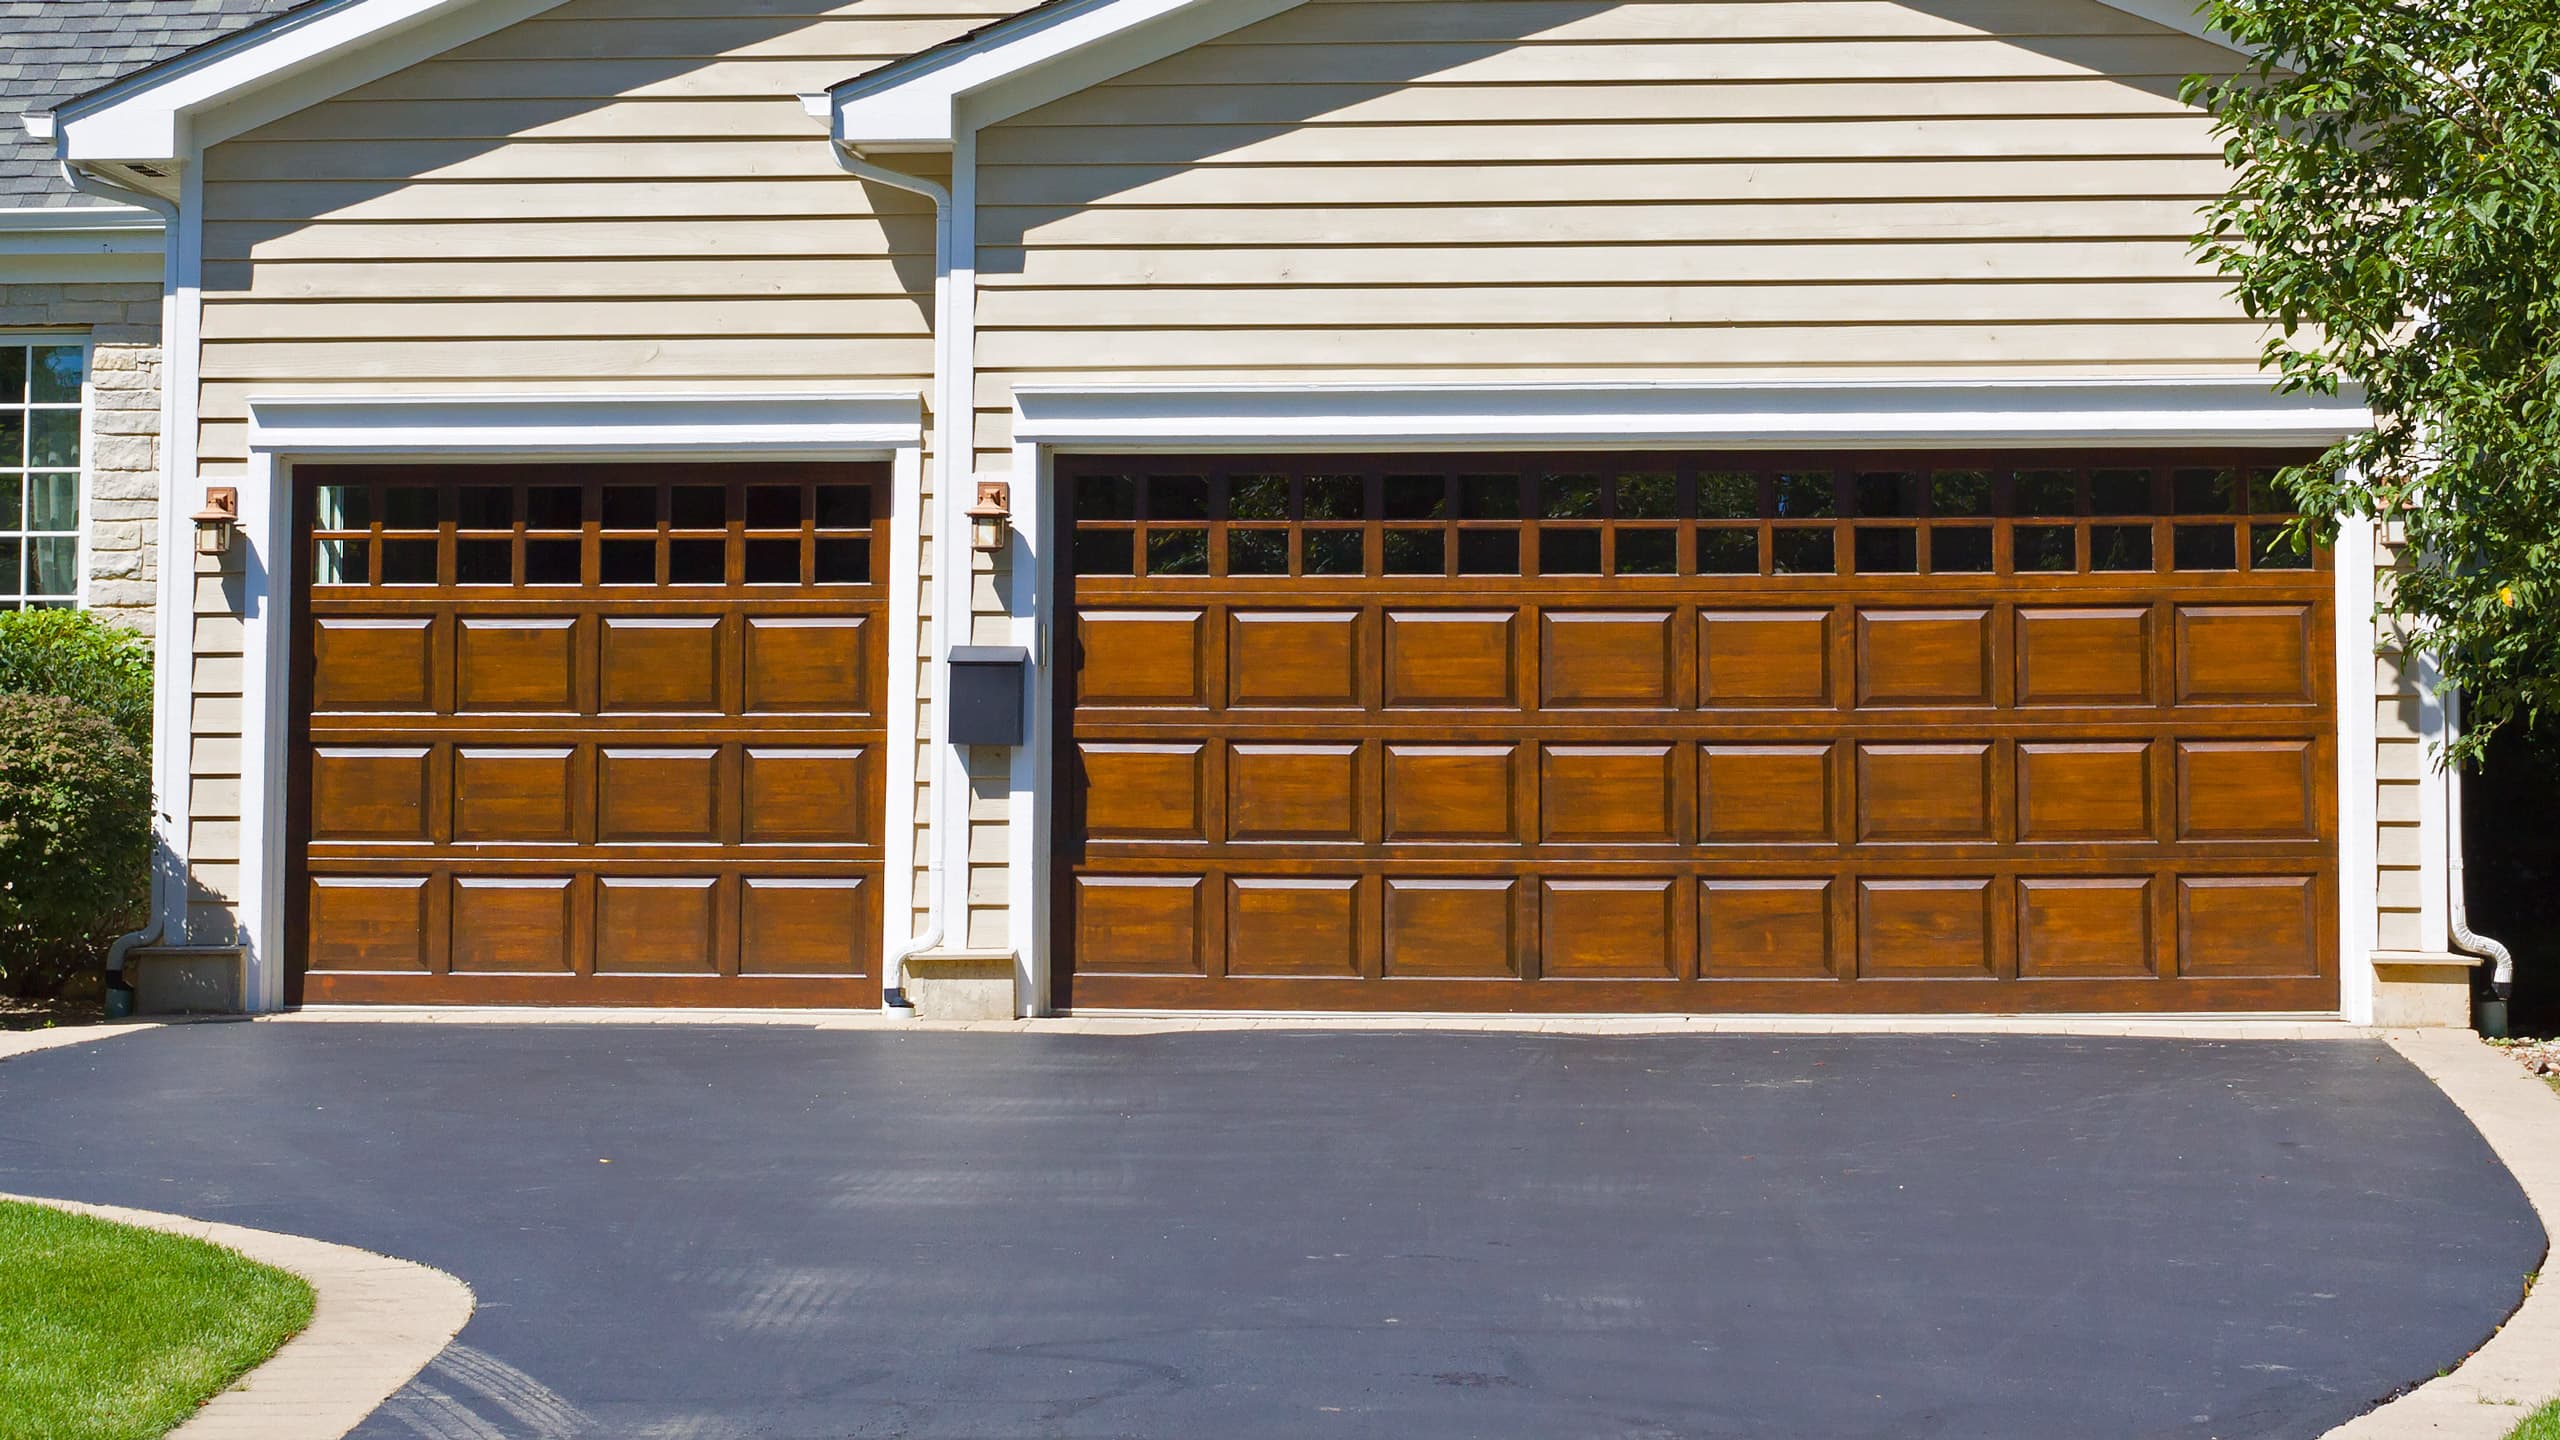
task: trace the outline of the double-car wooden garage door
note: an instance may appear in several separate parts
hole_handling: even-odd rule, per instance
[[[1077,458],[1059,465],[1075,645],[1058,704],[1066,798],[1055,865],[1059,1000],[1074,1007],[1786,1011],[2323,1010],[2335,1007],[2336,820],[2331,587],[2326,557],[2290,551],[2266,454],[2009,453]]]
[[[300,469],[294,872],[289,909],[300,1001],[873,1005],[879,999],[882,638],[888,493],[885,465]]]

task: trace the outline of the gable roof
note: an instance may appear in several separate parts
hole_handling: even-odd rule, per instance
[[[71,190],[62,180],[53,145],[27,134],[21,120],[133,71],[162,63],[305,3],[309,0],[0,0],[0,32],[10,37],[5,55],[0,55],[0,208],[85,208],[106,206],[108,202]]]

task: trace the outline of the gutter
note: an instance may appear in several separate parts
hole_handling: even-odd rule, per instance
[[[2501,1002],[2511,999],[2513,980],[2513,956],[2503,943],[2473,931],[2468,924],[2462,813],[2463,778],[2459,764],[2448,766],[2446,807],[2448,924],[2450,948],[2492,962],[2492,990]],[[2444,703],[2448,744],[2459,734],[2459,690],[2448,690]]]
[[[935,206],[936,268],[933,326],[934,344],[932,406],[935,413],[937,498],[946,501],[960,482],[952,458],[955,442],[966,447],[967,435],[954,429],[970,422],[969,396],[956,393],[961,383],[952,350],[953,197],[948,187],[874,164],[849,142],[831,136],[829,149],[839,167],[857,178],[923,196]],[[884,960],[883,1005],[912,1014],[912,1004],[904,994],[906,963],[913,957],[943,946],[953,907],[945,892],[952,857],[965,857],[969,780],[950,740],[950,699],[947,679],[932,702],[930,806],[926,927]],[[936,661],[964,638],[961,629],[970,613],[971,556],[954,542],[965,542],[966,529],[942,522],[935,527],[932,603],[926,622],[934,628]],[[823,114],[823,96],[804,96],[813,113]]]
[[[151,753],[151,776],[157,837],[145,924],[113,941],[104,963],[111,975],[120,975],[132,950],[183,939],[188,840],[183,805],[188,778],[186,706],[192,646],[190,605],[179,603],[188,591],[176,581],[182,565],[192,574],[193,546],[172,544],[172,516],[178,513],[179,438],[174,432],[181,367],[173,362],[172,347],[182,276],[183,246],[165,245],[161,337],[161,479],[156,630],[154,649],[154,722]],[[119,204],[139,206],[157,215],[173,241],[178,230],[178,206],[172,201],[86,172],[67,159],[59,162],[63,178],[75,191]]]

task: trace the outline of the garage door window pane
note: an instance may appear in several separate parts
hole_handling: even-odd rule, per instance
[[[1597,477],[1586,475],[1550,475],[1540,481],[1540,515],[1549,519],[1595,519],[1601,514],[1601,487]]]
[[[457,542],[455,582],[464,585],[506,585],[512,582],[512,541],[464,539]]]
[[[670,492],[669,520],[673,528],[691,530],[725,528],[727,523],[725,486],[674,486]]]
[[[1669,472],[1636,472],[1620,475],[1616,481],[1615,514],[1619,519],[1675,519],[1680,514],[1677,476]]]
[[[437,493],[433,488],[416,486],[390,486],[383,491],[383,525],[388,530],[432,530],[438,523]]]
[[[1440,476],[1388,476],[1383,484],[1384,516],[1389,519],[1405,520],[1442,518],[1446,514],[1447,484]]]
[[[668,584],[676,585],[719,585],[725,583],[725,541],[706,539],[680,539],[669,542]]]
[[[802,492],[799,486],[749,486],[746,492],[746,525],[752,529],[797,529],[801,523]]]
[[[514,492],[511,486],[472,485],[460,487],[457,492],[456,524],[462,529],[510,529],[514,521]]]
[[[1466,519],[1518,519],[1521,515],[1521,480],[1515,475],[1476,475],[1462,477],[1460,484],[1460,516]]]
[[[864,584],[870,580],[870,547],[867,538],[820,538],[815,543],[814,569],[817,584]]]
[[[1837,513],[1836,485],[1830,471],[1781,473],[1775,478],[1775,513],[1782,518],[1811,518],[1828,517]]]
[[[581,543],[573,539],[530,539],[525,542],[524,581],[527,585],[552,586],[577,585],[581,579]]]
[[[1900,472],[1868,472],[1858,476],[1855,484],[1856,512],[1861,517],[1892,517],[1917,516],[1920,512],[1924,488],[1918,476]]]
[[[2182,571],[2212,571],[2233,570],[2237,568],[2235,529],[2227,524],[2181,525],[2175,527],[2173,549],[2175,567]]]
[[[1208,515],[1208,482],[1201,476],[1157,477],[1149,482],[1147,493],[1148,514],[1151,519],[1205,519]]]
[[[1774,572],[1780,574],[1827,574],[1836,572],[1834,534],[1829,528],[1806,528],[1780,527],[1772,532],[1772,556]]]
[[[1074,536],[1074,572],[1083,575],[1131,575],[1133,568],[1134,532],[1127,529],[1079,529]]]
[[[1983,516],[1991,513],[1991,485],[1988,473],[1980,470],[1946,470],[1933,473],[1930,484],[1930,506],[1932,514],[1940,517]]]
[[[1700,574],[1718,575],[1757,574],[1759,569],[1759,531],[1749,528],[1702,528],[1697,535],[1697,569]]]
[[[2149,470],[2101,469],[2091,475],[2091,512],[2096,515],[2115,516],[2149,515],[2154,512],[2156,503],[2152,491],[2152,476]]]
[[[819,529],[869,529],[872,521],[872,489],[866,485],[821,485],[816,488],[816,522]]]
[[[600,581],[606,585],[656,584],[658,547],[655,541],[635,540],[606,540],[601,543],[599,551]]]
[[[1542,528],[1539,537],[1540,571],[1550,575],[1595,575],[1601,573],[1601,533],[1595,529],[1568,529]]]
[[[2073,471],[2041,469],[2020,472],[2014,479],[2013,512],[2021,516],[2068,516],[2077,513],[2076,477]]]
[[[2282,524],[2258,524],[2251,527],[2251,568],[2257,570],[2308,569],[2311,562],[2308,552],[2295,546],[2290,526]]]
[[[2075,533],[2070,526],[2021,526],[2016,527],[2013,538],[2013,569],[2020,573],[2072,572],[2077,568]]]
[[[433,540],[385,540],[381,547],[382,572],[381,583],[388,585],[432,585],[436,583],[437,542]]]
[[[1445,539],[1443,531],[1434,530],[1394,529],[1386,532],[1384,539],[1384,571],[1391,575],[1440,575],[1445,573]]]
[[[1309,477],[1304,484],[1303,518],[1307,520],[1358,520],[1364,516],[1364,482],[1356,476],[1322,475]]]
[[[1229,518],[1239,520],[1284,520],[1288,518],[1289,481],[1285,476],[1236,476],[1229,481]]]
[[[1632,575],[1670,575],[1677,571],[1677,532],[1667,529],[1622,529],[1616,533],[1616,573]]]
[[[1930,570],[1940,573],[1987,573],[1993,570],[1993,531],[1986,526],[1937,526],[1932,529],[1930,537]]]
[[[1464,530],[1459,536],[1459,573],[1463,575],[1517,575],[1520,570],[1519,531],[1511,529],[1496,530]]]
[[[653,530],[658,524],[658,489],[654,486],[613,486],[604,488],[601,499],[601,527],[608,530]]]
[[[1198,576],[1209,574],[1207,530],[1187,527],[1178,529],[1151,529],[1148,537],[1147,574]]]
[[[1698,478],[1699,517],[1703,519],[1756,519],[1760,513],[1757,477],[1747,473],[1726,471],[1704,472]]]
[[[2091,532],[2091,569],[2103,572],[2130,572],[2147,571],[2153,568],[2152,528],[2147,526],[2095,526]]]
[[[315,582],[321,584],[364,584],[369,581],[368,542],[362,540],[324,539],[317,542],[315,557]]]
[[[1235,575],[1285,575],[1288,570],[1288,532],[1277,529],[1229,530],[1227,566],[1228,572]]]
[[[1344,576],[1363,574],[1365,561],[1363,533],[1357,530],[1309,530],[1303,537],[1303,573],[1313,576]]]
[[[1916,529],[1908,527],[1863,527],[1855,532],[1856,569],[1861,573],[1912,573],[1918,570],[1918,542]]]
[[[1073,511],[1078,521],[1128,519],[1135,517],[1135,482],[1128,477],[1113,475],[1088,475],[1078,477],[1075,485]]]
[[[746,542],[745,561],[745,579],[747,584],[795,585],[800,582],[801,543],[795,539],[754,539]]]

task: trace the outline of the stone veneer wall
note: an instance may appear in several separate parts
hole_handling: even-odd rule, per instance
[[[31,329],[86,332],[91,340],[89,433],[86,442],[87,490],[83,498],[89,609],[148,634],[154,628],[157,512],[160,474],[161,288],[151,283],[20,283],[0,285],[0,332]]]

